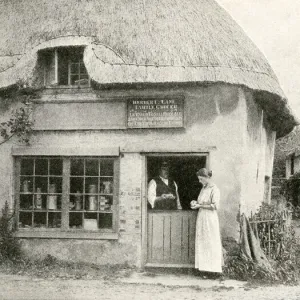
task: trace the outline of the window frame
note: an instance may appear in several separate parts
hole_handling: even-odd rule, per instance
[[[67,85],[61,84],[59,82],[59,53],[58,49],[60,48],[68,50],[68,49],[72,48],[76,48],[80,49],[85,47],[79,46],[67,46],[65,47],[58,47],[51,49],[46,49],[44,50],[50,51],[50,56],[48,53],[48,57],[44,55],[43,72],[43,77],[44,86],[47,88],[79,88],[77,87],[84,88],[90,88],[91,86],[91,79],[88,73],[89,72],[86,72],[88,83],[87,85],[75,84],[71,84],[71,75],[73,75],[71,72],[71,67],[72,61],[70,57],[66,61],[68,73],[68,83]],[[47,82],[47,78],[49,77],[49,73],[51,68],[51,62],[49,61],[49,57],[51,57],[54,64],[53,68],[54,70],[54,82],[52,83]],[[81,62],[85,67],[83,59],[83,53],[82,58],[77,61],[78,62],[80,67]],[[80,69],[78,74],[75,74],[80,76]]]
[[[14,199],[15,203],[16,228],[17,228],[16,236],[26,238],[64,238],[87,239],[118,239],[119,223],[119,168],[120,164],[119,157],[113,156],[104,156],[100,155],[86,156],[81,156],[77,155],[71,156],[36,155],[35,155],[19,155],[14,157],[14,182],[13,180],[15,195]],[[70,211],[69,206],[71,173],[70,168],[72,159],[96,159],[100,162],[102,160],[108,159],[113,161],[113,191],[112,195],[113,199],[113,203],[111,207],[112,221],[112,228],[98,228],[98,230],[74,229],[69,227],[69,215]],[[61,210],[61,228],[19,228],[20,199],[21,181],[21,159],[34,159],[52,159],[50,158],[62,159],[63,167],[62,175]],[[82,213],[91,212],[83,209]],[[99,208],[96,213],[100,213]],[[101,176],[99,173],[99,181]],[[33,190],[31,195],[34,195]],[[47,176],[52,176],[48,174]]]

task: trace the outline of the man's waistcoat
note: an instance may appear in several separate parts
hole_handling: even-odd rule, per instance
[[[174,195],[175,199],[164,199],[166,200],[155,201],[154,208],[154,209],[165,210],[176,210],[177,208],[177,204],[176,189],[174,181],[170,179],[168,181],[168,185],[165,184],[160,177],[159,177],[154,178],[154,179],[156,183],[156,196],[158,197],[162,195],[163,194],[170,194]]]

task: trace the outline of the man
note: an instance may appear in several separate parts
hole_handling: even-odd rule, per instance
[[[151,206],[151,208],[161,210],[171,210],[182,209],[178,193],[178,189],[177,184],[173,180],[169,178],[169,166],[167,162],[163,162],[160,167],[159,174],[160,175],[153,179],[149,182],[148,191],[148,201]]]

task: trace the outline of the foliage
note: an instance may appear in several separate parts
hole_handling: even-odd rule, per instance
[[[251,216],[250,223],[252,223],[252,228],[256,237],[259,239],[261,247],[265,253],[268,257],[276,260],[281,257],[285,250],[286,246],[289,246],[288,240],[292,235],[291,229],[288,225],[290,224],[292,211],[290,207],[285,207],[280,210],[274,205],[263,203],[257,212],[257,213]]]
[[[5,206],[2,210],[2,215],[0,218],[0,262],[2,262],[6,260],[9,260],[14,261],[20,259],[22,255],[21,246],[20,242],[16,239],[14,235],[13,216],[10,215],[9,211],[9,207],[7,202],[5,202]]]
[[[263,268],[253,261],[249,259],[240,251],[237,255],[229,255],[226,260],[223,269],[224,274],[230,278],[238,280],[249,281],[263,281],[267,282],[270,281],[274,281],[271,279],[277,279],[276,277],[274,278],[274,273],[270,272],[270,271]]]
[[[12,114],[11,118],[7,121],[0,124],[0,134],[3,139],[3,140],[0,144],[1,144],[7,141],[11,138],[16,135],[18,137],[19,141],[28,144],[29,142],[30,135],[32,131],[32,126],[33,124],[31,120],[30,121],[29,104],[27,103],[26,102],[25,107],[21,107],[14,111]]]
[[[296,215],[299,214],[298,203],[300,203],[299,199],[300,195],[300,172],[297,172],[289,178],[283,182],[281,188],[281,192],[285,197],[288,202],[292,204],[294,216],[298,216]]]
[[[31,259],[24,257],[20,260],[16,261],[6,261],[0,265],[0,270],[2,273],[23,275],[35,277],[53,279],[57,278],[62,279],[99,279],[112,280],[121,277],[128,277],[134,269],[125,264],[113,265],[98,265],[81,262],[64,261],[56,258],[50,255],[48,255],[42,259]]]
[[[276,220],[270,223],[269,232],[263,225],[265,224],[261,222],[258,223],[261,227],[256,228],[257,232],[253,231],[259,239],[261,247],[268,258],[273,269],[268,269],[249,259],[243,254],[243,250],[241,247],[237,253],[229,254],[225,262],[224,270],[224,274],[233,279],[246,280],[257,282],[274,283],[284,283],[293,284],[297,283],[299,275],[299,269],[300,264],[299,260],[300,256],[300,247],[297,243],[294,230],[292,226],[287,226],[288,216],[285,215],[290,212],[290,207],[282,211],[277,211],[274,205],[263,204],[258,211],[252,218],[261,221]],[[268,243],[269,239],[271,239],[270,248]]]
[[[0,134],[2,138],[2,142],[0,142],[0,145],[6,142],[14,136],[17,136],[19,141],[28,144],[32,130],[33,123],[31,120],[31,100],[37,96],[37,91],[30,88],[24,88],[8,92],[8,94],[1,95],[5,98],[11,99],[15,101],[23,103],[23,106],[16,109],[12,112],[11,116],[8,121],[5,121],[0,124]]]

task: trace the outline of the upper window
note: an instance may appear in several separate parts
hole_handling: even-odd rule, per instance
[[[54,229],[58,230],[111,231],[115,231],[115,186],[116,182],[115,177],[115,166],[116,160],[111,158],[85,158],[26,157],[18,159],[19,172],[18,179],[19,184],[17,193],[18,223],[19,228],[30,230],[45,230]]]
[[[83,60],[83,55],[84,47],[61,47],[59,48],[45,50],[40,52],[40,58],[41,58],[44,70],[44,86],[53,86],[57,85],[62,86],[89,86],[90,81]]]

